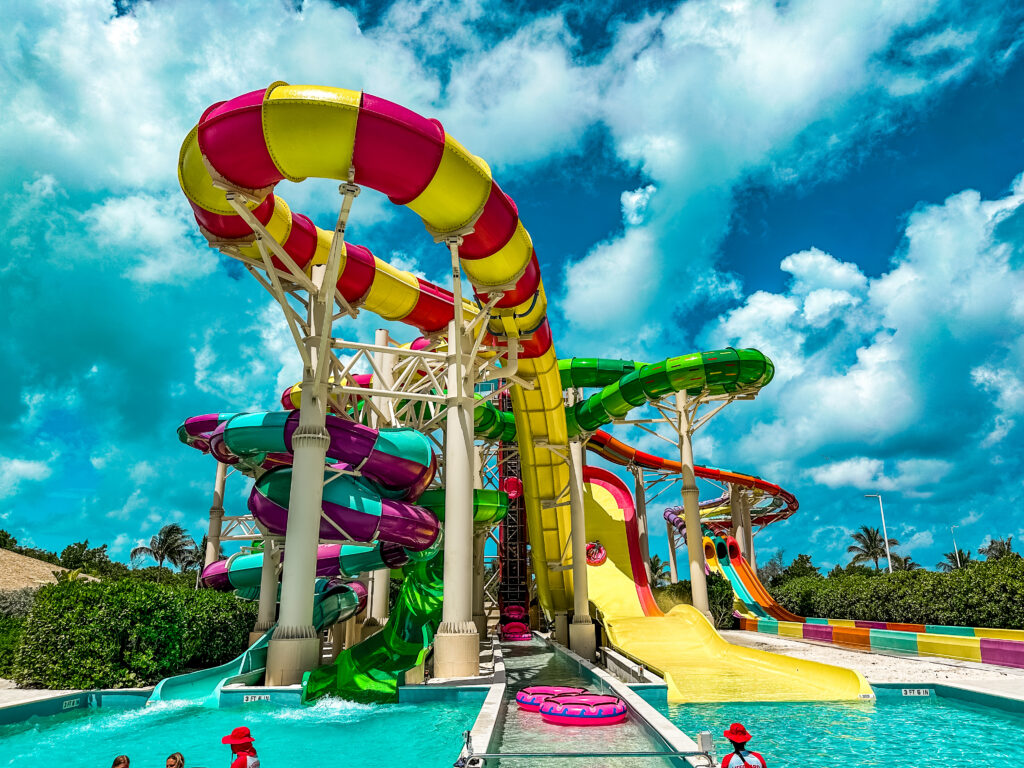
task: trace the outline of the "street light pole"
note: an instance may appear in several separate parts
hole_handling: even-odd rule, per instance
[[[956,542],[955,535],[955,529],[959,525],[954,525],[950,527],[952,538],[953,538],[955,559],[957,564],[957,568],[962,568],[959,556],[959,550]]]
[[[889,544],[881,495],[879,494],[866,494],[865,497],[874,497],[878,499],[883,529],[883,538],[885,546],[887,560],[888,572],[892,574],[892,568],[891,557],[889,549]]]

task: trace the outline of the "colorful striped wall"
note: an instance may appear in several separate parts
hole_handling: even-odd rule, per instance
[[[978,628],[809,618],[803,623],[740,618],[740,628],[745,630],[830,643],[863,650],[914,655],[924,657],[936,657],[1024,668],[1024,631]]]

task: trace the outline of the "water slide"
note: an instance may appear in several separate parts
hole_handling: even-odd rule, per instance
[[[253,644],[235,659],[214,667],[163,679],[157,684],[146,704],[151,704],[163,701],[187,701],[208,706],[218,706],[220,693],[223,687],[237,678],[259,676],[266,665],[267,648],[273,628],[258,638]],[[339,621],[343,621],[357,614],[366,606],[366,590],[358,581],[348,584],[336,579],[321,579],[314,586],[314,606],[313,625],[319,631]],[[259,567],[256,567],[255,596],[259,595]]]
[[[859,673],[833,666],[781,656],[733,645],[724,640],[699,611],[688,605],[678,605],[666,614],[660,611],[650,591],[642,557],[635,509],[630,491],[618,477],[602,468],[587,466],[585,476],[587,540],[599,540],[609,555],[601,566],[588,566],[588,592],[613,646],[655,670],[667,680],[669,702],[790,701],[841,700],[871,695],[871,688]]]
[[[459,235],[461,272],[472,282],[478,301],[495,300],[487,321],[488,343],[497,346],[518,339],[517,374],[532,385],[510,388],[539,601],[548,617],[572,607],[572,572],[564,566],[570,527],[568,506],[555,504],[569,478],[563,455],[571,430],[593,431],[636,406],[676,392],[734,392],[765,385],[773,374],[772,362],[755,350],[735,350],[687,355],[648,365],[630,363],[591,379],[604,382],[602,390],[567,411],[563,404],[563,383],[550,328],[537,254],[513,202],[492,179],[489,166],[445,132],[442,125],[376,96],[344,89],[278,83],[209,107],[186,138],[179,156],[179,179],[202,232],[212,246],[225,249],[252,266],[270,265],[288,272],[300,283],[311,266],[326,263],[334,232],[317,228],[307,216],[293,212],[273,190],[279,181],[315,177],[348,180],[380,192],[417,213],[434,238]],[[450,292],[381,260],[364,246],[344,242],[337,279],[338,293],[348,304],[432,334],[442,333],[458,310],[462,318],[475,317],[480,307],[466,300],[457,308]],[[246,201],[246,210],[233,206],[225,195],[225,186]],[[280,243],[280,247],[264,257],[259,245]],[[700,624],[691,622],[694,633],[703,636]]]
[[[744,618],[763,618],[768,619],[773,618],[753,597],[739,580],[727,558],[719,557],[717,545],[718,538],[703,536],[703,543],[704,556],[710,570],[728,581],[733,590],[735,601],[735,607]]]

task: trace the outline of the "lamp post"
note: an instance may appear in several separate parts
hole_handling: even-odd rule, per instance
[[[957,566],[957,568],[962,568],[959,556],[959,551],[955,537],[955,529],[959,525],[954,525],[950,527],[950,528],[953,541],[954,545],[954,554]]]
[[[866,494],[865,497],[874,497],[878,499],[883,529],[883,538],[885,546],[887,561],[888,572],[891,574],[892,570],[891,558],[884,514],[884,510],[881,495],[879,494]]]

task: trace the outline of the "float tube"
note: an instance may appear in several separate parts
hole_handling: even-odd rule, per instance
[[[549,698],[540,705],[539,711],[544,721],[563,726],[603,726],[621,723],[627,718],[627,707],[621,699],[615,696],[595,694],[581,694],[577,695],[564,695]]]
[[[521,689],[516,695],[516,701],[520,709],[527,711],[538,711],[541,705],[551,697],[571,695],[586,694],[586,689],[576,687],[554,686],[532,686]]]

